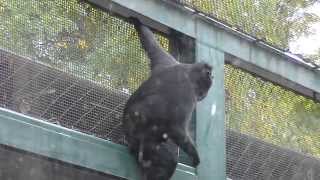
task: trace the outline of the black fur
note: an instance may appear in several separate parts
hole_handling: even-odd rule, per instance
[[[172,176],[177,164],[177,154],[171,152],[167,146],[167,140],[170,139],[193,159],[193,165],[197,166],[200,162],[199,156],[194,144],[188,133],[188,125],[197,102],[203,99],[206,95],[212,83],[212,78],[211,74],[212,68],[210,65],[204,63],[188,64],[182,64],[178,62],[169,54],[160,47],[149,28],[143,25],[136,19],[131,19],[138,33],[143,47],[151,61],[150,65],[151,71],[151,75],[130,97],[125,107],[124,113],[123,126],[130,151],[136,158],[145,180],[168,180]]]
[[[140,169],[142,173],[142,180],[169,180],[173,174],[176,168],[178,160],[177,147],[172,143],[167,143],[149,142],[151,141],[140,144],[136,144],[136,146],[130,146],[130,149],[137,161]]]

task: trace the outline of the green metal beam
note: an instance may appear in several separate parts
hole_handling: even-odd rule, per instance
[[[224,93],[224,53],[197,40],[196,44],[196,58],[197,62],[205,62],[210,64],[213,66],[214,82],[207,97],[202,101],[198,105],[196,113],[197,117],[197,123],[196,138],[197,148],[200,154],[201,162],[197,170],[197,174],[200,180],[205,180],[209,179],[214,180],[226,180],[226,169],[225,130],[225,116]],[[197,39],[199,39],[204,36],[209,37],[215,34],[201,34],[197,34]],[[197,25],[197,29],[201,29],[203,25],[200,20]]]
[[[129,0],[131,1],[125,0],[87,0],[88,2],[98,6],[99,7],[110,12],[120,15],[122,17],[128,17],[132,16],[137,17],[146,24],[151,26],[159,31],[168,32],[168,27],[172,28],[185,34],[191,37],[195,37],[194,19],[187,18],[186,14],[187,15],[191,15],[193,13],[186,11],[179,11],[171,4],[164,3],[159,0]]]
[[[2,144],[52,158],[91,169],[97,171],[125,178],[131,180],[139,180],[138,170],[134,161],[126,147],[104,140],[75,131],[55,125],[4,109],[0,108],[0,144]],[[192,180],[196,179],[195,173],[193,168],[179,164],[173,179],[181,179]]]
[[[261,43],[255,43],[252,38],[238,32],[227,27],[222,24],[204,16],[198,15],[187,9],[174,5],[163,0],[87,0],[90,2],[98,6],[126,17],[131,16],[138,16],[147,24],[165,32],[170,28],[174,29],[194,38],[197,38],[197,34],[203,34],[198,41],[202,43],[234,56],[242,60],[242,63],[250,64],[251,68],[258,68],[267,70],[268,73],[263,73],[262,76],[267,79],[273,81],[272,76],[277,74],[277,79],[281,78],[285,80],[279,81],[280,85],[287,87],[310,97],[316,98],[320,96],[320,71],[312,70],[305,65],[305,63],[297,61],[297,60],[282,52]],[[294,89],[296,86],[288,86],[288,83],[280,83],[283,82],[289,82],[296,84],[299,84],[301,88]],[[196,22],[201,20],[203,25],[200,29],[196,27]]]

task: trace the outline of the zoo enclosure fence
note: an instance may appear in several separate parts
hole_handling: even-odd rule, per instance
[[[194,117],[199,120],[193,128],[195,139],[202,156],[210,156],[202,163],[208,166],[201,166],[197,169],[180,164],[175,178],[223,179],[227,175],[230,179],[292,179],[307,174],[310,177],[317,177],[319,140],[319,134],[312,129],[320,126],[317,120],[319,104],[307,98],[317,99],[319,87],[296,81],[293,76],[285,78],[295,83],[278,82],[269,74],[258,68],[264,67],[256,61],[261,60],[259,55],[268,53],[289,68],[306,69],[306,81],[313,77],[310,74],[319,73],[309,67],[288,61],[291,57],[281,56],[271,50],[267,51],[255,44],[250,44],[250,49],[256,52],[250,63],[256,65],[249,69],[244,55],[248,52],[240,48],[240,45],[232,46],[242,36],[233,36],[235,33],[215,28],[204,16],[193,18],[193,21],[186,22],[212,34],[194,34],[193,29],[186,26],[182,28],[181,21],[174,20],[174,27],[168,18],[162,17],[146,9],[135,9],[129,6],[135,3],[143,3],[156,12],[168,4],[159,1],[131,1],[129,4],[121,4],[123,1],[111,1],[105,4],[92,0],[91,3],[110,10],[107,13],[86,3],[78,3],[77,1],[5,1],[4,16],[1,16],[2,28],[4,29],[0,48],[4,49],[1,52],[0,74],[2,116],[1,144],[12,146],[51,158],[125,178],[138,178],[132,160],[123,146],[121,129],[119,125],[123,106],[130,93],[148,76],[148,61],[140,47],[132,26],[123,19],[135,10],[153,20],[143,17],[145,22],[163,32],[158,32],[158,38],[162,46],[177,57],[192,63],[192,59],[211,62],[215,68],[216,79],[212,92],[204,103],[200,104]],[[154,21],[167,25],[192,37],[187,37],[177,31],[174,36],[167,35],[169,28]],[[180,17],[175,12],[190,14],[180,9],[168,8],[168,14],[176,18]],[[296,94],[266,80],[270,80],[309,97],[308,98]],[[222,39],[230,42],[221,45],[217,35],[221,35]],[[9,109],[27,115],[25,117],[6,110]],[[188,165],[188,159],[182,157],[181,162]],[[12,134],[12,128],[21,131],[20,133]],[[242,52],[240,55],[234,52],[232,48],[239,47],[236,51]],[[224,114],[226,114],[226,131],[224,130]],[[285,72],[275,71],[273,74],[278,75]],[[240,39],[242,43],[248,43],[247,39]],[[47,159],[37,160],[45,164]],[[79,167],[74,167],[70,171],[77,171]],[[227,145],[226,157],[225,154],[225,140]],[[300,88],[299,83],[308,88]],[[51,142],[61,142],[60,146]],[[303,120],[310,119],[306,125]],[[211,127],[206,135],[207,126]],[[57,166],[66,166],[60,162]],[[225,171],[224,162],[228,163]],[[119,11],[120,7],[128,9]],[[287,139],[294,136],[295,140]],[[298,114],[291,113],[300,110]],[[7,146],[2,151],[7,152]],[[23,163],[17,163],[21,168]],[[11,175],[17,175],[11,170]],[[188,49],[181,53],[181,49]],[[18,18],[9,13],[14,13]]]

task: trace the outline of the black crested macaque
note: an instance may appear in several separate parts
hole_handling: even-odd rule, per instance
[[[169,180],[175,171],[178,157],[168,146],[167,140],[172,141],[192,158],[194,167],[200,163],[199,156],[193,141],[189,135],[188,128],[192,113],[194,110],[197,102],[203,99],[207,94],[212,82],[212,67],[205,63],[185,64],[177,62],[174,57],[162,49],[156,40],[151,30],[135,18],[129,19],[134,25],[139,35],[142,46],[146,52],[150,60],[151,75],[130,97],[125,106],[123,117],[123,127],[130,152],[134,155],[141,170],[142,176],[144,180]]]

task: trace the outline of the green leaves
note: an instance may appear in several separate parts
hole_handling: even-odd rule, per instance
[[[54,1],[48,0],[41,1],[33,0],[24,1],[20,0],[0,0],[0,47],[28,57],[83,78],[92,80],[104,86],[119,89],[125,89],[132,91],[139,86],[141,82],[147,78],[149,73],[148,60],[140,46],[136,33],[132,26],[123,20],[115,17],[106,12],[96,9],[85,3],[80,3],[76,0],[58,0]],[[161,45],[168,49],[168,39],[158,36],[160,40]]]
[[[316,156],[320,158],[320,144],[318,143],[320,139],[320,126],[319,122],[320,116],[320,104],[313,101],[288,90],[252,75],[230,65],[225,65],[225,87],[227,92],[226,103],[226,107],[227,127],[237,131],[257,137],[263,140],[280,146],[289,148]]]
[[[231,25],[268,42],[282,48],[287,48],[290,40],[293,40],[301,35],[310,33],[310,28],[313,23],[320,21],[319,17],[312,13],[307,12],[304,10],[312,5],[317,1],[299,0],[284,1],[282,0],[261,0],[257,1],[249,0],[228,0],[224,1],[212,0],[197,0],[189,1],[185,0],[183,2],[190,6],[195,8],[204,13],[214,16],[220,20],[224,21]]]
[[[37,61],[46,64],[84,79],[90,80],[104,87],[127,91],[131,92],[139,86],[141,82],[149,76],[149,61],[141,47],[133,26],[121,19],[114,17],[110,14],[94,8],[87,4],[80,3],[76,0],[27,0],[0,0],[0,47],[24,56],[28,56]],[[225,70],[226,76],[225,80],[226,96],[226,114],[228,127],[260,138],[272,143],[301,150],[320,157],[320,138],[319,129],[320,109],[319,104],[280,87],[232,67],[226,64]],[[289,41],[303,34],[308,33],[311,24],[320,20],[318,16],[302,11],[312,4],[305,0],[293,0],[289,1],[277,0],[262,0],[258,1],[246,0],[239,1],[235,0],[222,1],[218,0],[184,1],[188,4],[244,30],[249,33],[281,47],[287,47]],[[169,40],[163,36],[157,35],[161,45],[168,50]]]

